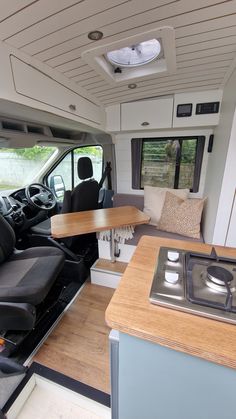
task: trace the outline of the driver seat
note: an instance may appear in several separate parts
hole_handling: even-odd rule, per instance
[[[93,179],[93,168],[91,159],[88,157],[79,157],[77,165],[78,176],[82,181],[72,191],[68,190],[65,193],[61,212],[62,214],[67,213],[98,209],[99,205],[99,192],[100,188],[98,182]],[[32,233],[35,235],[50,237],[51,235],[51,219],[47,219],[30,228]],[[91,233],[74,238],[67,238],[62,240],[67,248],[72,248],[74,243],[84,243],[84,241],[95,241],[96,237],[96,233]],[[54,243],[57,247],[59,244],[52,239],[49,243]]]
[[[18,251],[14,250],[16,240],[14,231],[8,222],[0,214],[0,329],[9,330],[31,330],[34,326],[36,318],[36,306],[43,302],[64,265],[64,255],[62,251],[56,248],[50,247],[40,247],[30,248],[23,251]]]

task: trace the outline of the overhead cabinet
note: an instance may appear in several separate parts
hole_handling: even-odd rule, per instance
[[[129,103],[125,103],[121,105],[121,130],[127,131],[132,130],[161,129],[159,128],[171,128],[172,124],[172,120],[173,98],[165,98],[159,99],[133,102]]]
[[[12,55],[11,58],[11,63],[14,83],[16,92],[31,99],[34,99],[43,104],[52,106],[53,108],[62,110],[70,114],[76,115],[84,120],[83,122],[88,123],[92,122],[99,126],[101,124],[103,112],[97,104],[79,94],[51,77]]]
[[[137,131],[190,127],[213,126],[218,126],[220,114],[220,105],[222,98],[222,90],[211,90],[213,91],[196,92],[176,94],[171,97],[164,97],[152,99],[113,105],[106,108],[106,128],[108,132]]]

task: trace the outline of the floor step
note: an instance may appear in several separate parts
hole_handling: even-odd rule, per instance
[[[120,279],[124,272],[128,264],[126,263],[117,261],[113,262],[107,259],[103,259],[99,258],[90,269],[91,275],[91,283],[112,288],[116,288],[118,286]]]

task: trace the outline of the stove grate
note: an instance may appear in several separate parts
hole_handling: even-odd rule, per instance
[[[210,255],[201,254],[193,253],[186,253],[186,271],[187,275],[186,288],[187,298],[191,303],[200,305],[208,307],[216,308],[222,310],[236,313],[236,307],[233,306],[233,295],[229,285],[230,283],[229,278],[231,279],[232,274],[225,269],[227,273],[220,278],[226,290],[225,302],[213,301],[195,296],[194,291],[194,287],[192,271],[194,266],[196,263],[205,267],[206,267],[211,263],[215,261],[217,263],[234,263],[234,265],[236,260],[217,256],[216,252],[214,247],[213,247]]]

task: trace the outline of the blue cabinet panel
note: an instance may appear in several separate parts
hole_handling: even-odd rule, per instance
[[[216,364],[139,339],[120,333],[119,358],[119,419],[236,419],[236,371]]]

